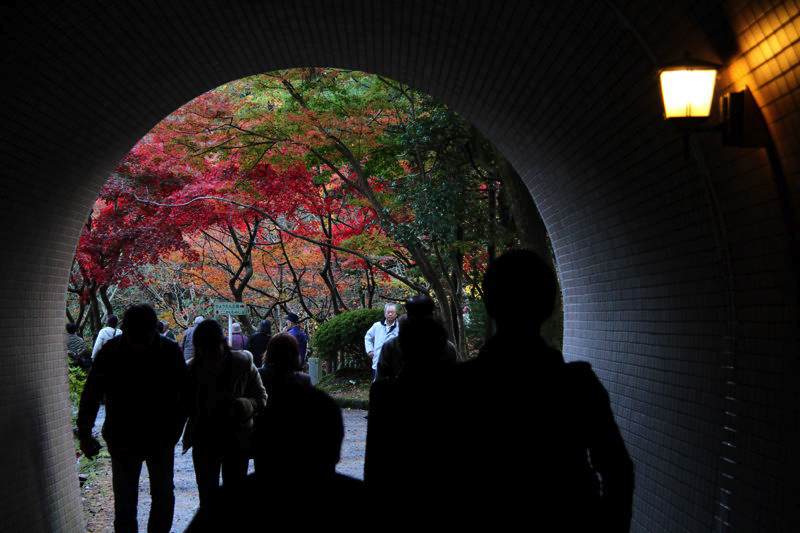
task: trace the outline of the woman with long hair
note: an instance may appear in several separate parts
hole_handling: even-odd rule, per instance
[[[215,320],[203,320],[193,332],[194,357],[189,363],[189,418],[183,438],[184,452],[193,447],[193,459],[201,506],[206,505],[212,493],[219,485],[220,469],[224,485],[235,484],[246,478],[255,415],[266,405],[267,395],[250,353],[242,350],[231,350],[226,341],[221,327]]]
[[[259,370],[260,377],[269,397],[268,403],[272,405],[282,394],[285,390],[296,386],[305,387],[311,387],[311,381],[309,375],[300,371],[300,355],[298,341],[290,333],[281,333],[271,338],[267,346],[265,364]]]

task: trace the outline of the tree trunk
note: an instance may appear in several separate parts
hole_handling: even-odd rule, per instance
[[[97,298],[97,290],[93,281],[89,288],[89,302],[90,306],[89,315],[89,321],[92,334],[92,340],[96,339],[98,333],[101,328],[101,324],[99,304]]]
[[[113,307],[107,292],[108,290],[108,285],[103,285],[99,287],[98,293],[103,304],[105,311],[106,318],[114,314]]]

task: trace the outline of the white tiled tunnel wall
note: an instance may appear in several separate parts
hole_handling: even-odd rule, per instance
[[[229,80],[272,69],[299,66],[335,66],[385,74],[442,99],[474,123],[503,150],[528,183],[552,238],[565,294],[565,355],[590,361],[611,393],[614,410],[636,464],[635,531],[707,531],[721,528],[718,518],[730,521],[733,531],[790,531],[797,522],[797,356],[797,265],[790,259],[792,212],[798,208],[800,105],[800,7],[797,2],[475,2],[155,2],[148,0],[124,5],[96,1],[57,7],[26,6],[4,12],[4,71],[12,73],[3,85],[0,233],[4,242],[0,284],[0,469],[0,509],[3,531],[81,531],[83,527],[71,439],[62,341],[64,289],[80,227],[107,173],[132,145],[161,118],[195,96]],[[776,182],[764,150],[722,148],[718,137],[699,134],[694,141],[706,164],[685,155],[682,137],[662,121],[653,61],[675,60],[686,50],[724,63],[721,85],[734,90],[749,85],[767,120],[788,190]],[[733,404],[736,412],[735,449],[723,445],[731,438],[725,413]],[[719,41],[732,36],[737,50],[721,58]]]

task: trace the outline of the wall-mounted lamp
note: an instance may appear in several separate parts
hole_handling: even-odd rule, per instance
[[[659,72],[659,78],[664,108],[664,118],[681,122],[703,120],[709,117],[719,65],[711,63],[687,59],[684,61],[663,67]]]
[[[664,118],[668,121],[677,124],[688,131],[721,131],[723,135],[723,144],[727,146],[754,147],[765,147],[769,139],[767,127],[759,108],[748,88],[738,92],[726,93],[720,99],[721,124],[707,128],[697,127],[710,116],[716,80],[720,65],[708,62],[690,59],[687,55],[684,60],[666,66],[659,70],[659,79],[663,103]]]

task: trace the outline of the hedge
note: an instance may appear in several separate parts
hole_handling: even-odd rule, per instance
[[[383,319],[383,309],[378,307],[373,309],[360,309],[344,312],[333,317],[317,327],[311,340],[315,356],[328,361],[336,361],[348,366],[347,362],[353,363],[367,358],[364,351],[364,337],[367,331],[374,323]]]

